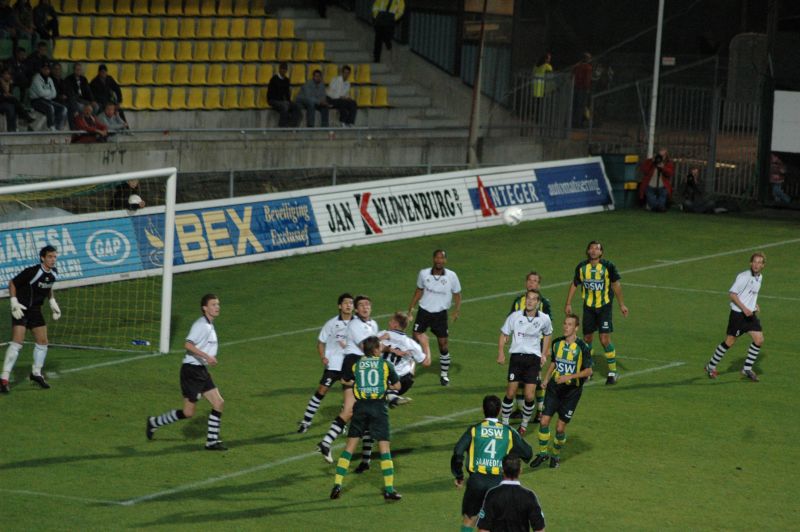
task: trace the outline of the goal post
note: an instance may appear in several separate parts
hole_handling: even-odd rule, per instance
[[[62,306],[63,316],[58,322],[51,320],[45,306],[43,312],[47,321],[51,344],[98,349],[153,351],[154,345],[161,354],[169,352],[172,300],[175,212],[177,181],[176,167],[150,170],[0,186],[0,296],[8,297],[8,281],[24,268],[39,263],[38,251],[45,245],[54,245],[60,254],[56,265],[59,275],[53,293]],[[129,204],[138,194],[126,195],[121,208],[115,197],[125,192],[135,183],[134,191],[140,191],[144,207]],[[156,241],[160,256],[153,256],[153,246],[139,245],[142,239]],[[75,309],[63,300],[60,293],[75,301]],[[156,294],[160,282],[160,297]]]

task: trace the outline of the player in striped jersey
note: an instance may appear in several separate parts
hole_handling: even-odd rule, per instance
[[[544,377],[544,385],[546,389],[545,406],[540,422],[539,437],[539,453],[531,464],[534,468],[540,466],[548,457],[550,434],[549,424],[554,413],[558,413],[558,420],[550,465],[551,469],[559,467],[560,452],[566,441],[566,425],[570,422],[581,396],[583,383],[592,375],[592,365],[591,350],[585,342],[577,338],[579,319],[575,314],[567,314],[563,324],[563,335],[553,342],[549,365]]]
[[[627,317],[629,311],[624,303],[620,276],[615,265],[610,261],[603,259],[603,245],[597,241],[592,241],[588,244],[586,252],[587,258],[576,266],[573,281],[570,285],[565,308],[565,314],[572,314],[572,300],[578,286],[582,286],[583,312],[583,330],[584,340],[591,349],[594,332],[599,330],[601,343],[603,347],[608,367],[607,384],[612,385],[616,383],[617,378],[616,355],[615,347],[611,342],[611,335],[613,331],[612,314],[613,300],[615,295],[622,315]]]
[[[338,299],[338,305],[339,313],[325,324],[319,334],[317,345],[317,349],[322,363],[325,367],[317,390],[309,400],[303,419],[298,424],[298,433],[305,433],[311,425],[314,416],[319,408],[322,401],[333,384],[341,380],[341,371],[346,343],[346,329],[352,317],[353,309],[353,297],[348,293],[342,293]]]
[[[501,401],[497,396],[491,395],[483,398],[484,420],[468,428],[455,445],[451,461],[451,471],[455,479],[456,488],[461,488],[464,484],[464,453],[468,455],[467,470],[469,474],[462,503],[462,532],[472,531],[487,491],[502,482],[502,461],[505,456],[513,452],[527,463],[533,455],[532,449],[514,429],[501,423],[498,418],[501,407]]]

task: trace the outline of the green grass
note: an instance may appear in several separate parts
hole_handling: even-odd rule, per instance
[[[629,317],[624,320],[615,308],[615,338],[622,377],[616,388],[605,387],[599,377],[587,388],[570,428],[560,470],[525,471],[521,481],[537,492],[552,530],[623,529],[793,529],[800,518],[796,497],[799,452],[795,407],[798,287],[792,282],[800,224],[731,217],[615,212],[430,237],[176,276],[174,349],[179,348],[203,293],[212,290],[221,296],[222,314],[216,325],[221,343],[219,365],[211,371],[227,402],[221,432],[231,450],[222,454],[202,451],[208,405],[202,402],[197,418],[162,429],[151,443],[144,439],[144,418],[181,405],[178,354],[62,374],[46,392],[23,383],[31,357],[29,345],[20,356],[11,395],[0,397],[0,516],[3,530],[53,529],[102,530],[129,528],[263,530],[349,530],[386,528],[416,531],[458,530],[462,493],[454,488],[448,467],[453,446],[467,425],[480,419],[480,400],[486,393],[502,394],[507,367],[495,364],[497,334],[514,293],[523,289],[525,273],[533,267],[543,274],[544,294],[553,301],[556,329],[560,330],[567,285],[588,241],[599,237],[621,272]],[[452,326],[452,385],[446,390],[438,385],[438,370],[421,371],[410,394],[412,404],[391,411],[397,488],[405,499],[394,506],[382,502],[380,470],[346,477],[342,500],[328,500],[334,469],[311,452],[340,407],[339,390],[327,397],[308,434],[295,434],[296,424],[322,372],[315,349],[317,329],[335,312],[335,298],[343,290],[371,295],[378,316],[408,306],[418,269],[429,264],[432,249],[444,246],[465,290],[461,319]],[[719,381],[709,381],[701,369],[723,336],[727,315],[726,292],[738,272],[746,268],[751,249],[789,240],[796,242],[766,247],[767,267],[760,301],[766,340],[757,368],[761,383],[743,382],[738,373],[748,342],[743,339],[725,356]],[[59,372],[126,357],[122,354],[51,349],[46,370]],[[595,370],[605,374],[605,363],[599,360]]]

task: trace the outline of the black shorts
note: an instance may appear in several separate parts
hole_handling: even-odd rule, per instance
[[[748,317],[742,312],[738,312],[731,310],[730,312],[727,329],[727,335],[737,337],[745,333],[752,332],[759,332],[763,330],[759,319],[755,313]]]
[[[182,364],[180,374],[180,380],[183,397],[194,403],[198,401],[202,394],[216,388],[212,378],[206,367],[204,366],[189,364]]]
[[[413,330],[416,333],[424,333],[429,327],[437,338],[447,338],[449,333],[448,328],[448,317],[447,310],[432,313],[420,307],[415,320]]]
[[[18,320],[12,317],[12,326],[23,326],[30,330],[38,327],[47,326],[41,311],[41,307],[33,307],[25,310],[22,318]]]
[[[524,384],[536,384],[540,383],[541,358],[535,355],[517,354],[511,354],[508,373],[508,382],[520,382]]]
[[[487,491],[492,488],[500,484],[502,480],[502,476],[487,475],[476,473],[470,475],[466,482],[466,487],[462,503],[462,515],[466,515],[470,517],[477,516],[481,509]]]
[[[319,382],[320,385],[330,388],[333,384],[341,380],[342,371],[331,370],[325,369]]]
[[[558,413],[559,419],[565,423],[569,423],[576,409],[582,393],[582,387],[570,385],[558,385],[552,381],[548,385],[544,400],[544,406],[542,415],[551,417],[554,413]]]
[[[613,332],[612,313],[612,305],[608,304],[598,308],[591,308],[584,305],[583,310],[583,319],[582,330],[584,335],[592,333],[599,330],[600,333],[609,333]]]
[[[414,378],[413,374],[409,373],[399,378],[399,381],[401,385],[400,389],[395,393],[402,395],[408,391],[412,387],[414,383]]]
[[[353,408],[353,412],[347,436],[350,438],[355,437],[362,438],[367,431],[375,441],[390,441],[390,431],[388,410],[386,402],[382,399],[377,400],[357,400]]]
[[[346,354],[342,366],[341,377],[340,377],[342,381],[354,381],[354,376],[353,369],[354,365],[358,363],[361,358],[361,355],[355,354]]]

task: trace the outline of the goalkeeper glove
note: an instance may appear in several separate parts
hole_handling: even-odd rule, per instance
[[[61,316],[61,312],[59,307],[56,301],[51,297],[49,300],[49,304],[52,312],[52,318],[57,321]]]
[[[11,297],[10,299],[11,313],[14,318],[18,320],[22,318],[24,314],[23,311],[28,309],[24,305],[20,304],[16,297]]]

